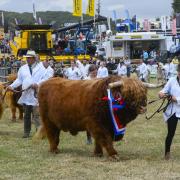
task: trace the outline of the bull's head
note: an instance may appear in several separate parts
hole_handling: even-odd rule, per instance
[[[110,83],[109,84],[109,88],[113,89],[112,90],[112,92],[119,91],[121,94],[127,105],[128,110],[132,112],[133,115],[141,114],[146,112],[147,100],[147,88],[156,88],[161,86],[164,84],[156,84],[144,83],[136,79],[128,78],[121,78],[121,80],[116,82]]]
[[[125,101],[127,106],[127,112],[129,116],[133,119],[139,114],[145,113],[147,109],[146,110],[147,102],[147,88],[156,88],[161,86],[164,84],[155,84],[145,83],[140,81],[136,79],[128,78],[122,78],[120,79],[122,80],[110,83],[109,84],[109,88],[112,89],[112,92],[117,93],[117,90],[121,94]]]
[[[139,114],[144,112],[146,109],[147,100],[147,96],[146,94],[147,92],[145,87],[138,81],[134,79],[128,78],[123,78],[119,81],[115,82],[109,84],[109,88],[111,88],[113,92],[118,91],[120,91],[121,95],[125,101],[126,105],[127,106],[129,110],[133,111],[135,114]]]

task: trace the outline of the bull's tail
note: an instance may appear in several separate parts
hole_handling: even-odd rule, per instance
[[[45,138],[46,136],[46,131],[44,125],[41,125],[38,129],[34,136],[33,135],[33,140],[41,140]]]
[[[0,120],[3,114],[4,108],[4,104],[3,106],[4,102],[3,104],[3,97],[4,87],[0,82]]]
[[[2,102],[1,101],[0,104],[0,120],[3,114],[3,109],[4,111],[3,106]]]

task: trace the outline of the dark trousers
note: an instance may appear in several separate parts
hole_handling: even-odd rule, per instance
[[[167,122],[167,126],[168,132],[165,142],[165,154],[168,152],[170,152],[170,148],[172,143],[173,137],[174,137],[177,125],[178,119],[175,115],[175,114],[169,118]]]
[[[24,110],[24,134],[28,134],[29,136],[31,129],[31,117],[33,110],[33,106],[29,105],[25,105],[23,106]]]
[[[127,67],[127,77],[130,77],[130,75],[131,71],[130,73],[131,67]]]

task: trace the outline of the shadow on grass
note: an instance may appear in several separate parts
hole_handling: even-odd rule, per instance
[[[103,157],[98,157],[93,154],[93,150],[84,149],[80,149],[70,148],[62,147],[64,148],[60,148],[60,152],[59,155],[68,155],[76,157],[81,157],[102,159],[109,161],[109,157],[104,149],[104,153]],[[118,152],[118,161],[128,161],[137,160],[141,160],[156,161],[157,160],[157,156],[152,156],[152,154],[147,154],[136,152],[131,152],[127,151],[129,152]]]
[[[0,136],[9,136],[14,138],[18,138],[22,136],[22,133],[18,132],[20,133],[17,132],[7,131],[0,131]]]
[[[62,155],[63,154],[67,154],[78,157],[92,157],[92,154],[94,153],[87,151],[87,149],[82,150],[84,149],[74,149],[73,147],[71,148],[66,148],[62,147],[64,148],[60,148],[60,154]]]

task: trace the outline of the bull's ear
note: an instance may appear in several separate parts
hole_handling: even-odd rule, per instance
[[[112,88],[119,87],[123,85],[123,82],[121,81],[116,81],[118,82],[109,83],[108,87],[111,89]]]

